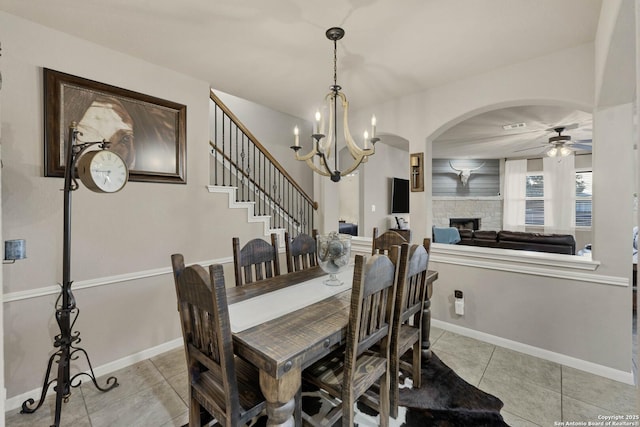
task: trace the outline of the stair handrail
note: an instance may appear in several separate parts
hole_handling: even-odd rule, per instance
[[[298,223],[294,216],[287,212],[285,208],[276,200],[270,195],[268,191],[252,178],[251,179],[250,175],[243,170],[228,156],[224,153],[210,140],[210,145],[213,149],[218,151],[224,158],[228,163],[235,171],[235,173],[239,173],[245,177],[249,183],[253,184],[254,188],[260,193],[261,193],[263,198],[269,199],[270,203],[281,211],[285,213],[280,216],[285,216],[292,219],[294,223]],[[313,209],[317,210],[317,206]]]
[[[242,123],[219,98],[214,92],[213,89],[210,89],[210,99],[222,110],[259,150],[287,180],[304,198],[311,205],[314,210],[318,210],[318,202],[313,200],[306,192],[290,175],[286,170]],[[210,140],[210,144],[214,149],[217,146]]]

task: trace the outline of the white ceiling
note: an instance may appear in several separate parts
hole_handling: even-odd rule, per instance
[[[433,158],[465,158],[474,159],[483,158],[487,159],[540,157],[550,148],[549,137],[558,135],[554,128],[561,127],[567,128],[561,134],[571,136],[571,143],[591,144],[592,130],[592,114],[557,106],[535,105],[514,107],[499,109],[480,114],[463,121],[444,132],[433,142]],[[511,130],[502,129],[504,125],[525,123],[525,126]],[[575,150],[576,154],[586,153],[586,150]]]
[[[333,81],[333,45],[325,36],[326,28],[342,26],[347,33],[338,46],[338,81],[355,109],[437,86],[469,76],[593,41],[602,0],[392,0],[273,0],[269,1],[251,0],[0,0],[0,10],[10,13],[206,81],[214,88],[296,116],[310,118]],[[549,118],[543,123],[558,123],[563,116]]]

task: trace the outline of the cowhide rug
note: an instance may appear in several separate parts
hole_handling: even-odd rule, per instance
[[[496,397],[480,390],[463,380],[434,354],[422,370],[422,388],[413,390],[411,378],[401,378],[399,417],[390,420],[390,427],[492,427],[509,426],[503,421],[500,411],[504,403]],[[302,402],[303,410],[310,415],[320,416],[330,410],[332,403],[319,392],[320,391],[303,388]],[[379,426],[377,413],[364,405],[358,403],[356,411],[355,427]],[[266,425],[266,416],[261,416],[250,425],[261,427]],[[342,424],[338,422],[334,427],[338,427]]]
[[[390,420],[390,427],[508,427],[499,414],[504,402],[494,396],[482,391],[463,380],[434,354],[422,368],[422,388],[413,390],[411,378],[401,377],[400,404],[398,417]],[[320,417],[331,409],[333,403],[321,392],[303,385],[302,402],[303,409],[307,414]],[[359,403],[356,408],[355,427],[372,427],[380,425],[377,412]],[[262,415],[253,420],[248,426],[255,427],[266,427],[266,416]],[[332,427],[340,427],[342,423],[338,422]]]

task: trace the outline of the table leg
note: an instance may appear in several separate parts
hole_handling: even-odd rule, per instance
[[[428,360],[431,356],[432,352],[431,350],[430,335],[431,311],[430,308],[431,304],[430,300],[432,295],[433,289],[432,283],[427,283],[427,288],[423,307],[422,318],[422,333],[421,342],[422,362],[423,366]]]
[[[294,413],[295,407],[295,397],[301,385],[301,371],[299,367],[293,368],[287,372],[280,378],[275,378],[261,370],[260,373],[260,387],[267,401],[267,426],[295,427]]]

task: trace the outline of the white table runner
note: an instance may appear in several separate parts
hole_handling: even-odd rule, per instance
[[[338,279],[342,281],[344,285],[336,286],[327,286],[322,282],[328,278],[328,275],[316,278],[294,285],[229,305],[229,313],[232,332],[239,332],[265,322],[310,305],[352,288],[354,265],[352,264],[346,269],[337,275]]]

